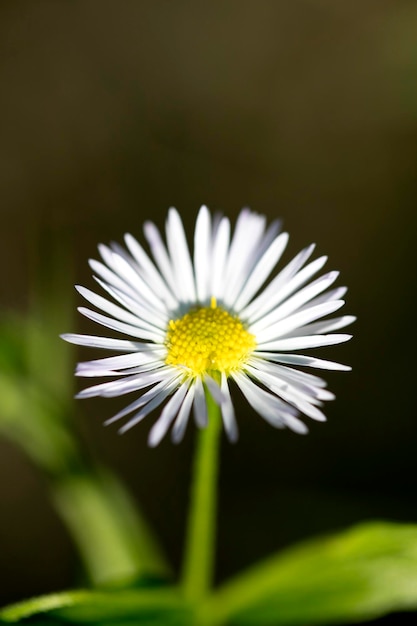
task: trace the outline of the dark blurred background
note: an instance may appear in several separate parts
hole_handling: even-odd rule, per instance
[[[178,207],[190,232],[200,204],[225,211],[233,220],[244,204],[272,219],[280,215],[291,235],[287,261],[309,242],[317,242],[317,254],[329,254],[327,269],[341,269],[339,284],[350,285],[345,312],[359,315],[351,344],[320,350],[320,356],[351,364],[354,372],[325,375],[338,399],[327,406],[328,424],[312,423],[309,437],[273,430],[243,404],[239,413],[240,441],[235,447],[224,441],[222,452],[218,579],[297,539],[339,529],[363,519],[379,518],[417,522],[416,459],[417,428],[415,402],[415,257],[417,168],[417,2],[409,0],[348,2],[327,0],[198,2],[130,1],[1,0],[0,9],[0,189],[1,199],[0,260],[0,298],[2,310],[26,312],[35,277],[52,259],[50,242],[69,250],[73,272],[61,277],[69,292],[74,281],[93,287],[86,259],[96,256],[96,244],[120,239],[127,230],[140,238],[143,220],[151,218],[162,228],[168,206]],[[71,586],[76,578],[75,553],[64,529],[47,499],[42,478],[17,449],[0,440],[0,545],[2,603]],[[180,448],[166,440],[154,451],[145,446],[151,418],[122,438],[101,423],[126,401],[76,400],[77,426],[90,449],[118,471],[138,498],[173,563],[178,567],[182,546],[193,438],[192,427]],[[73,327],[61,331],[92,331],[92,326],[74,314]],[[73,364],[82,355],[73,349]]]

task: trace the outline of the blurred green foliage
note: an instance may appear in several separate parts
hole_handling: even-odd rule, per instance
[[[185,601],[182,589],[175,587],[99,590],[76,590],[33,599],[7,608],[0,612],[0,622],[11,623],[31,618],[31,623],[56,623],[91,624],[113,626],[128,624],[215,626],[225,625],[248,626],[292,626],[336,624],[365,621],[394,610],[411,610],[417,608],[417,525],[372,522],[357,526],[339,534],[314,540],[294,547],[259,564],[242,573],[216,590],[201,605]]]
[[[169,569],[137,506],[117,477],[88,455],[75,429],[72,412],[72,366],[71,350],[59,337],[59,332],[68,327],[72,308],[69,302],[69,285],[61,281],[61,272],[67,267],[65,255],[62,250],[52,256],[52,264],[42,272],[42,280],[36,277],[31,310],[26,317],[4,313],[0,318],[0,433],[20,448],[43,474],[52,501],[78,549],[85,577],[93,584],[133,584],[145,578],[165,580],[169,573]]]

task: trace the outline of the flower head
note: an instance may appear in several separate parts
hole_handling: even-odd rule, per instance
[[[149,445],[157,445],[172,425],[173,442],[182,440],[192,408],[197,426],[206,427],[208,393],[220,407],[225,429],[231,441],[237,439],[237,426],[228,383],[234,382],[250,404],[266,421],[278,428],[288,427],[300,433],[308,431],[305,424],[297,418],[300,413],[319,421],[326,420],[320,409],[324,401],[335,398],[321,378],[298,367],[334,370],[350,370],[347,366],[298,353],[302,350],[340,343],[350,339],[351,335],[333,333],[354,321],[354,316],[327,318],[344,304],[345,287],[330,289],[339,272],[330,272],[312,280],[328,259],[324,256],[306,264],[315,247],[310,245],[271,278],[273,272],[288,242],[288,233],[280,233],[280,222],[273,222],[267,229],[265,217],[245,209],[239,214],[233,234],[227,217],[211,216],[205,205],[199,211],[194,232],[194,250],[191,258],[181,218],[175,209],[170,209],[166,225],[166,245],[153,222],[145,222],[144,233],[150,248],[151,255],[129,234],[125,236],[126,249],[116,244],[98,246],[103,262],[90,261],[96,280],[110,296],[109,300],[83,287],[76,287],[81,295],[102,313],[83,307],[78,310],[88,318],[129,338],[123,339],[87,335],[67,334],[62,337],[75,344],[115,351],[117,355],[78,364],[76,374],[85,377],[109,377],[113,379],[87,388],[77,395],[81,398],[97,396],[112,397],[139,391],[140,396],[105,423],[111,423],[131,415],[119,431],[124,432],[139,422],[157,407],[164,406],[149,435]]]

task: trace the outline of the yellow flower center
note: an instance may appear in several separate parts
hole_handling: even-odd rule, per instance
[[[166,359],[166,364],[188,369],[195,376],[211,371],[224,372],[228,375],[232,371],[240,369],[256,345],[255,337],[247,331],[240,320],[223,309],[217,306],[216,299],[212,298],[210,307],[202,307],[193,309],[177,320],[170,320],[166,337],[166,344],[168,351]]]

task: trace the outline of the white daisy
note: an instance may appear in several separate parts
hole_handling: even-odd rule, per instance
[[[350,370],[348,366],[297,353],[301,350],[342,343],[352,335],[333,333],[354,321],[354,316],[345,316],[317,321],[337,311],[344,303],[345,287],[329,289],[339,272],[329,272],[312,281],[312,277],[321,270],[328,258],[324,256],[306,264],[314,249],[314,244],[306,248],[271,278],[271,274],[283,253],[288,241],[288,233],[281,233],[278,220],[266,228],[266,218],[247,209],[241,210],[232,236],[229,219],[221,216],[211,216],[205,205],[199,211],[194,232],[194,252],[191,258],[181,218],[173,207],[169,211],[166,226],[166,246],[155,224],[148,222],[144,224],[144,233],[150,248],[150,256],[130,233],[125,236],[126,249],[116,244],[98,246],[103,262],[89,260],[97,282],[110,295],[111,301],[79,285],[76,290],[101,313],[81,306],[78,310],[88,318],[129,338],[123,339],[74,334],[62,335],[70,343],[114,351],[122,354],[80,363],[75,371],[78,376],[117,378],[88,388],[77,394],[79,398],[112,397],[139,391],[140,396],[105,423],[111,423],[131,415],[119,431],[124,432],[139,422],[155,409],[166,403],[149,434],[149,445],[156,446],[172,425],[172,440],[177,443],[183,437],[192,407],[197,426],[205,427],[207,423],[207,393],[219,404],[225,429],[231,441],[237,439],[237,426],[228,383],[233,381],[253,408],[274,427],[287,427],[299,433],[308,432],[305,424],[297,418],[300,412],[315,420],[325,421],[321,408],[323,401],[335,398],[322,378],[297,368],[302,367],[333,370]]]

